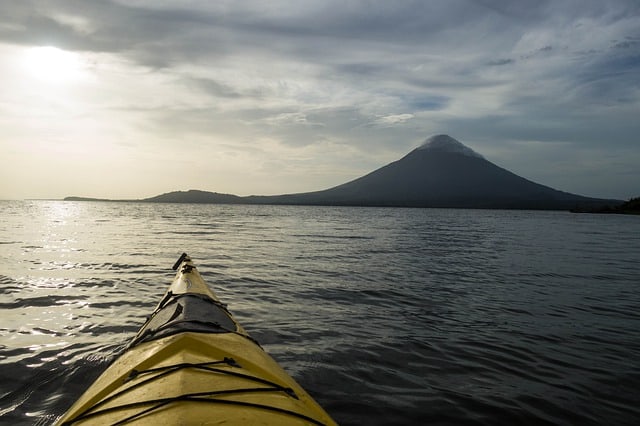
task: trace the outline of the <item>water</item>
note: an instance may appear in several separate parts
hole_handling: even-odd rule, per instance
[[[26,201],[0,203],[0,424],[49,424],[62,414],[131,339],[173,279],[172,264],[183,250],[191,254],[203,275],[243,325],[284,368],[342,424],[639,424],[640,412],[640,217],[587,215],[553,212],[200,205]]]

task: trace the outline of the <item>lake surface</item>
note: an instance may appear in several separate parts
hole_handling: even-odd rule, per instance
[[[26,201],[0,204],[0,424],[50,424],[61,415],[133,337],[175,276],[171,266],[183,251],[190,254],[204,277],[251,335],[341,424],[640,424],[640,216],[578,215],[562,212],[159,204]]]

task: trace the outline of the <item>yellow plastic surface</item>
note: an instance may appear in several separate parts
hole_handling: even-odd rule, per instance
[[[98,425],[117,424],[127,419],[126,424],[147,425],[273,425],[336,424],[324,410],[265,352],[254,342],[248,338],[245,331],[238,325],[237,333],[203,333],[185,332],[139,344],[125,352],[100,376],[59,421],[58,424]],[[199,293],[217,299],[187,257],[168,291],[172,294]],[[232,360],[224,363],[225,358]]]

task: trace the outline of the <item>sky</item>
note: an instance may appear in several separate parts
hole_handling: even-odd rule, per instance
[[[448,134],[498,165],[535,182],[580,195],[624,199],[640,195],[640,4],[639,0],[445,0],[201,1],[145,0],[119,1],[0,1],[0,199],[59,198],[72,195],[108,198],[143,198],[175,190],[196,189],[241,195],[267,195],[321,190],[352,180],[402,157],[434,134]]]

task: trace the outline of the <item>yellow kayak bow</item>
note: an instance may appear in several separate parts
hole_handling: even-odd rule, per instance
[[[109,424],[172,425],[336,425],[331,418],[294,379],[287,374],[243,329],[204,281],[189,257],[184,253],[173,267],[178,271],[173,282],[154,311],[126,349],[73,405],[59,421],[59,425]]]

